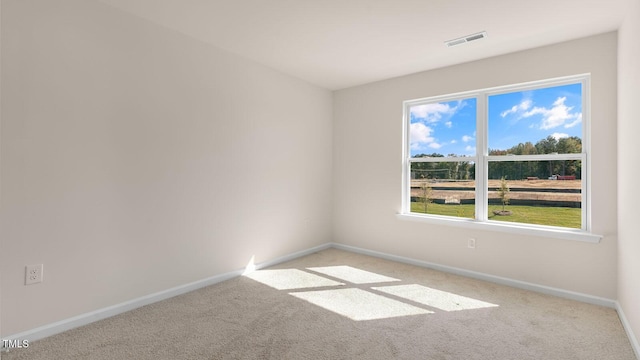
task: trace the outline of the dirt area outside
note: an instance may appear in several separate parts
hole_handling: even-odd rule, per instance
[[[581,201],[581,180],[508,180],[507,184],[511,190],[509,194],[510,199],[515,200],[577,202]],[[449,181],[427,180],[411,180],[411,196],[415,198],[419,198],[423,196],[423,191],[421,187],[426,181],[432,188],[432,199],[437,200],[445,200],[446,202],[455,203],[461,200],[469,200],[475,198],[475,181]],[[495,189],[500,187],[501,180],[489,180],[489,189]],[[497,191],[489,191],[489,199],[495,199],[499,198]]]

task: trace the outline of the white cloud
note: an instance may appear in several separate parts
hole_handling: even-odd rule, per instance
[[[449,142],[452,144],[454,144],[458,142],[454,139]]]
[[[422,123],[412,123],[410,127],[411,142],[430,142],[434,140],[431,136],[432,129]]]
[[[447,128],[451,128],[452,126],[452,122],[450,121],[445,122],[444,124]]]
[[[566,97],[558,97],[551,108],[541,107],[532,107],[533,104],[531,100],[527,99],[512,107],[504,111],[500,114],[503,118],[509,115],[516,115],[514,120],[518,120],[522,118],[528,118],[537,115],[542,115],[542,120],[538,128],[545,130],[552,129],[561,126],[568,128],[578,125],[581,121],[582,117],[582,113],[572,113],[573,107],[565,105]]]
[[[438,149],[442,147],[442,145],[435,142],[433,142],[428,145],[429,147],[434,149]]]
[[[545,109],[547,108],[535,107],[533,109],[529,111],[522,114],[522,117],[530,117],[534,115],[543,114],[549,110]]]
[[[424,146],[434,142],[435,140],[431,135],[432,129],[422,123],[412,123],[410,126],[410,145],[412,149],[417,150],[422,149]]]
[[[476,147],[468,145],[468,146],[465,147],[465,150],[469,152],[474,152],[476,151]]]
[[[462,101],[458,101],[456,105],[452,107],[445,103],[437,103],[420,105],[414,106],[410,108],[410,112],[412,116],[418,119],[422,119],[427,123],[434,123],[439,121],[445,116],[450,116],[454,115],[457,111],[463,108],[466,104]],[[444,124],[448,127],[452,125],[450,121]]]
[[[515,105],[510,109],[504,111],[500,114],[503,118],[507,116],[508,115],[513,114],[520,113],[527,110],[531,107],[532,103],[532,101],[528,99],[524,100],[520,103],[521,104]]]
[[[462,136],[462,141],[464,142],[468,142],[473,140],[473,137],[467,135],[463,135],[465,136]]]
[[[549,109],[542,107],[535,107],[529,111],[525,112],[522,116],[526,118],[536,115],[542,115],[543,119],[540,125],[541,129],[546,130],[555,128],[559,126],[565,125],[565,127],[571,127],[577,125],[582,117],[581,113],[571,113],[572,107],[565,105],[566,97],[559,97],[553,104],[553,108]],[[570,120],[571,122],[567,124]]]
[[[581,123],[582,121],[582,113],[579,113],[576,119],[572,122],[564,125],[565,128],[570,128],[575,126]]]
[[[568,138],[569,136],[569,135],[565,133],[560,133],[556,132],[550,135],[557,140],[561,139],[562,138]]]
[[[517,112],[518,107],[514,105],[511,109],[503,111],[500,115],[500,116],[504,118],[505,117],[510,114],[513,114]]]

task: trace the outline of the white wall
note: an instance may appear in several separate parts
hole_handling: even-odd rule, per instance
[[[46,1],[2,0],[1,221],[2,335],[9,335],[221,273],[244,268],[253,255],[260,262],[328,242],[331,230],[331,93],[101,4],[80,0]],[[24,265],[44,263],[44,283],[24,287]]]
[[[619,91],[618,160],[619,167],[618,186],[619,191],[618,204],[619,259],[618,280],[618,300],[628,321],[635,335],[636,345],[640,343],[640,238],[638,231],[638,205],[640,201],[640,194],[637,189],[640,176],[640,169],[633,165],[637,163],[636,155],[638,142],[637,138],[640,133],[640,112],[638,108],[638,100],[640,96],[640,25],[640,1],[630,0],[631,5],[626,19],[619,31],[619,62],[618,87]]]
[[[617,37],[616,32],[421,73],[334,92],[334,241],[345,244],[494,275],[611,299],[616,299],[617,240],[616,235],[616,69]],[[401,205],[402,101],[411,99],[589,72],[592,74],[592,177],[593,232],[605,235],[600,244],[482,231],[472,232],[466,229],[399,220],[395,216]],[[467,249],[467,237],[477,237],[477,249]]]

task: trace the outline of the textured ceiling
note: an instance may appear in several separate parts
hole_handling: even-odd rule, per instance
[[[531,1],[509,0],[222,0],[99,0],[120,9],[325,88],[334,90],[436,68],[616,30],[622,21],[627,2],[636,0],[541,0]],[[444,41],[474,33],[486,30],[488,38],[451,48],[445,46]]]

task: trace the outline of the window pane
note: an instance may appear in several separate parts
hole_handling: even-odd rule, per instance
[[[573,228],[581,228],[581,189],[582,185],[581,174],[582,165],[580,160],[555,160],[551,161],[515,161],[489,162],[488,177],[488,220],[514,222]]]
[[[410,125],[409,133],[410,143],[410,152],[412,157],[423,156],[475,156],[476,150],[475,140],[476,134],[476,98],[470,98],[453,101],[416,105],[409,107]]]
[[[471,162],[429,162],[411,163],[411,212],[469,218],[474,218],[475,212],[475,164]]]
[[[558,153],[582,153],[582,84],[574,84],[489,96],[488,103],[488,139],[489,155],[505,155],[509,154],[522,155]]]

